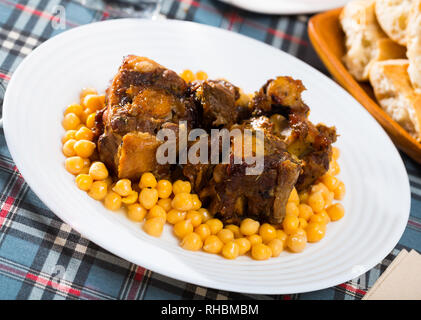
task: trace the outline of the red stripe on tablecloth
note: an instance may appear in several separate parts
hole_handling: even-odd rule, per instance
[[[409,219],[408,222],[408,224],[417,228],[421,229],[421,223],[419,223],[413,220]]]
[[[138,265],[135,271],[134,281],[132,282],[131,287],[127,296],[128,299],[131,300],[135,299],[136,293],[137,293],[142,281],[144,275],[145,269],[139,266]]]
[[[0,72],[0,78],[7,80],[10,80],[12,78],[6,74]]]
[[[7,201],[4,201],[2,208],[0,212],[0,228],[1,228],[8,213],[9,213],[13,203],[14,203],[15,199],[14,197],[8,196],[6,200]]]
[[[341,287],[348,291],[362,295],[365,295],[366,293],[366,291],[352,287],[352,286],[345,283],[341,284],[338,286]]]
[[[238,22],[243,22],[244,19],[235,12],[233,12],[229,14],[228,19],[229,23],[228,28],[228,30],[232,30],[233,26]]]
[[[255,28],[258,29],[262,30],[266,32],[274,35],[274,36],[294,42],[304,46],[308,46],[308,42],[306,41],[291,35],[285,33],[281,31],[256,23],[252,21],[246,20],[244,20],[244,24],[246,24]]]
[[[42,11],[37,10],[28,6],[23,5],[14,3],[7,0],[0,0],[0,2],[4,3],[10,6],[13,6],[18,9],[29,13],[33,15],[36,15],[49,20],[52,21],[59,21],[59,18],[57,17]],[[66,24],[70,26],[77,26],[79,25],[68,21],[68,19],[66,19]]]
[[[304,46],[308,46],[308,42],[306,41],[278,30],[268,27],[249,20],[240,17],[238,18],[242,19],[243,23],[260,30],[262,30],[275,36],[284,39],[297,43]],[[219,11],[211,7],[197,2],[193,0],[176,0],[179,2],[186,3],[193,6],[198,7],[207,11],[216,13],[221,14]]]
[[[68,293],[76,296],[80,296],[81,292],[66,285],[63,285],[53,281],[45,279],[45,278],[38,276],[35,275],[31,273],[26,273],[26,278],[38,283],[42,284],[42,285],[51,287],[58,290],[62,292]]]

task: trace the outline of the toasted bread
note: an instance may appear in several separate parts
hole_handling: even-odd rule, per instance
[[[418,92],[421,92],[421,0],[413,0],[413,5],[411,9],[407,31],[407,55],[409,62],[408,73],[413,86]]]
[[[379,23],[385,33],[393,40],[397,42],[402,45],[406,45],[406,29],[408,24],[408,20],[409,14],[413,0],[376,0],[375,9],[376,16]]]
[[[421,94],[416,93],[411,84],[407,70],[409,65],[409,61],[404,59],[391,60],[379,61],[372,64],[369,75],[370,82],[374,90],[375,95],[379,103],[384,110],[412,136],[421,143]]]
[[[345,6],[340,15],[340,21],[346,37],[346,46],[347,52],[343,59],[346,66],[349,71],[357,80],[362,81],[368,80],[369,68],[370,62],[376,57],[377,41],[387,37],[378,24],[375,15],[375,0],[357,0],[349,3]]]

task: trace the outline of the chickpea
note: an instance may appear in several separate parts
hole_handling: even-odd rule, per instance
[[[342,200],[345,195],[345,185],[341,180],[338,185],[334,191],[334,199],[337,200]]]
[[[220,253],[224,245],[224,243],[215,235],[209,235],[204,241],[203,250],[206,252],[216,254]]]
[[[79,174],[75,179],[77,187],[82,190],[84,191],[88,191],[91,187],[93,183],[93,181],[92,177],[86,174]]]
[[[239,248],[239,255],[243,255],[247,253],[251,248],[251,244],[249,240],[246,238],[243,237],[233,240],[238,244]]]
[[[187,213],[184,211],[180,211],[175,209],[171,209],[167,214],[167,221],[171,224],[175,224],[185,219]]]
[[[90,94],[94,94],[94,95],[98,94],[97,90],[96,90],[92,88],[83,88],[80,93],[80,100],[82,104],[84,98],[85,98],[86,95]]]
[[[325,224],[312,222],[311,224],[310,222],[306,228],[306,230],[307,238],[308,242],[317,242],[321,240],[325,235],[326,230],[326,226]]]
[[[321,177],[321,180],[326,186],[329,190],[330,191],[334,191],[337,187],[339,184],[339,180],[335,177],[334,176],[327,173],[327,174]]]
[[[64,115],[66,115],[70,113],[76,114],[79,118],[83,112],[83,107],[81,105],[77,104],[70,104],[65,110]]]
[[[271,241],[272,239],[276,238],[276,229],[271,225],[267,223],[262,224],[259,229],[259,234],[262,238],[263,243],[267,243]]]
[[[276,230],[276,238],[282,241],[285,247],[285,245],[288,235],[284,232],[286,231],[280,230]]]
[[[326,222],[326,221],[325,217],[319,214],[315,214],[310,217],[309,223],[318,223],[325,224]]]
[[[139,203],[135,203],[130,205],[127,207],[127,215],[129,219],[136,222],[140,222],[143,221],[147,213],[147,210],[142,206]]]
[[[202,241],[206,240],[211,234],[211,232],[210,227],[206,224],[202,223],[201,225],[197,226],[194,230],[195,233],[199,234],[200,238],[201,236]]]
[[[212,217],[212,216],[206,208],[201,208],[197,210],[202,216],[202,220],[204,223],[211,219]]]
[[[193,204],[191,196],[191,194],[187,193],[176,193],[172,201],[172,207],[175,209],[183,211],[188,211],[192,209],[193,208]]]
[[[164,219],[164,222],[167,218],[167,214],[165,210],[161,207],[157,205],[154,205],[149,211],[146,217],[146,219],[152,219],[150,218],[160,217]]]
[[[196,71],[196,79],[199,80],[207,80],[208,78],[208,76],[206,72],[202,71],[198,71],[197,73]]]
[[[326,209],[326,211],[331,220],[334,221],[340,220],[344,215],[345,210],[342,204],[338,203],[337,203],[330,206]]]
[[[164,208],[165,211],[168,212],[173,209],[172,208],[171,202],[173,200],[169,198],[164,198],[166,199],[159,199],[157,204],[163,208]],[[159,193],[158,191],[158,195],[159,197]]]
[[[269,248],[270,248],[272,253],[272,257],[278,257],[283,250],[284,248],[284,242],[281,240],[277,238],[276,238],[274,239],[273,239],[267,244]]]
[[[305,219],[307,222],[313,214],[313,210],[312,209],[309,205],[305,204],[301,204],[298,206],[299,212],[299,213],[298,217],[301,218]]]
[[[239,227],[237,225],[231,224],[226,226],[225,227],[225,228],[232,231],[234,235],[234,237],[235,239],[240,238],[243,236],[241,232]]]
[[[247,238],[250,242],[251,246],[252,246],[256,244],[262,244],[263,242],[263,241],[261,236],[257,234],[255,234],[247,236]]]
[[[283,221],[282,223],[283,229],[287,234],[293,234],[299,227],[299,218],[295,216],[286,216]]]
[[[75,175],[80,174],[84,166],[84,162],[82,158],[78,156],[72,156],[74,157],[70,157],[65,160],[65,169],[69,172]]]
[[[308,224],[307,220],[303,219],[304,218],[299,218],[299,228],[304,229],[305,229]]]
[[[157,188],[159,198],[164,199],[169,198],[172,192],[172,185],[170,181],[166,180],[159,180],[157,183],[156,190]]]
[[[209,227],[211,231],[211,234],[217,234],[219,231],[223,229],[223,223],[218,219],[213,218],[213,219],[208,220],[206,223]]]
[[[117,193],[121,196],[124,197],[128,196],[132,191],[131,182],[129,179],[122,179],[118,180],[112,190]]]
[[[195,76],[193,72],[190,70],[184,70],[181,74],[180,76],[184,81],[189,82],[193,81],[195,80]]]
[[[104,204],[107,209],[115,211],[121,208],[121,196],[116,193],[113,191],[109,191],[105,197],[104,200]]]
[[[251,255],[253,259],[258,260],[265,260],[269,259],[272,255],[272,251],[270,247],[264,244],[253,244],[251,248]]]
[[[93,153],[96,147],[95,143],[92,142],[87,140],[78,140],[74,145],[74,150],[78,156],[85,158],[89,158]]]
[[[149,172],[146,172],[142,174],[139,184],[139,186],[141,189],[146,188],[154,188],[157,186],[157,182],[156,179],[153,174]]]
[[[103,97],[95,94],[87,94],[83,99],[83,105],[87,108],[91,110],[98,110],[102,109],[104,105],[104,101]]]
[[[236,242],[232,241],[228,241],[230,242],[225,243],[222,249],[222,254],[224,258],[229,259],[235,259],[239,254],[239,246]]]
[[[334,160],[330,162],[329,167],[328,173],[334,176],[339,174],[340,172],[340,168],[337,162],[337,161]]]
[[[201,208],[202,204],[202,203],[199,198],[197,194],[192,194],[191,196],[193,204],[193,208],[191,209],[196,210],[197,210]]]
[[[287,239],[287,243],[286,243],[289,250],[295,253],[302,252],[305,248],[306,247],[307,239],[306,234],[301,232],[296,232],[298,233],[291,234]]]
[[[146,209],[150,209],[157,203],[158,199],[158,193],[156,189],[153,189],[146,188],[142,189],[139,195],[139,203],[143,205]]]
[[[87,128],[91,129],[95,127],[95,123],[96,113],[94,112],[92,113],[90,113],[86,118],[86,124]]]
[[[143,226],[144,231],[148,234],[155,237],[159,237],[162,234],[164,226],[165,220],[164,220],[160,217],[155,217],[148,220],[146,220]]]
[[[80,120],[78,116],[74,113],[69,113],[65,115],[62,121],[62,125],[65,130],[74,130],[79,126],[80,122]]]
[[[193,232],[188,234],[182,239],[181,244],[182,247],[187,250],[196,251],[200,250],[202,247],[203,243],[199,235]]]
[[[330,222],[330,218],[326,211],[327,210],[324,210],[321,212],[317,214],[319,215],[323,218],[324,224],[328,224]]]
[[[88,193],[88,195],[95,199],[96,200],[101,200],[105,198],[107,194],[107,184],[103,181],[94,181]]]
[[[63,144],[67,142],[68,140],[72,139],[76,140],[75,135],[77,131],[75,130],[67,130],[62,138],[62,142]]]
[[[188,234],[193,232],[193,226],[189,220],[183,220],[179,222],[177,222],[174,226],[173,231],[176,236],[181,239],[185,237]]]
[[[108,171],[106,167],[103,162],[96,161],[91,164],[89,171],[89,175],[95,180],[105,180],[108,176]]]
[[[89,128],[85,127],[81,127],[78,131],[76,131],[75,135],[75,139],[78,140],[83,140],[92,141],[94,136],[94,133]]]
[[[194,210],[191,210],[187,212],[186,219],[189,219],[194,227],[195,227],[199,226],[202,222],[202,216],[199,212]]]
[[[317,213],[322,211],[324,209],[325,205],[325,203],[323,195],[321,191],[317,191],[319,192],[311,193],[308,200],[308,203],[313,210],[313,211]]]
[[[138,200],[138,192],[137,192],[133,190],[125,197],[122,197],[122,201],[123,203],[128,205],[133,204]]]
[[[179,193],[190,193],[191,191],[191,186],[190,182],[186,181],[178,180],[173,184],[173,191],[174,195],[178,194]]]
[[[258,232],[260,224],[258,221],[248,218],[247,218],[243,220],[240,225],[240,231],[242,234],[247,236],[255,234]]]
[[[217,235],[224,244],[229,242],[233,240],[234,240],[234,235],[232,231],[228,229],[221,229],[217,234]]]
[[[63,144],[62,151],[65,156],[68,157],[76,156],[76,153],[74,149],[74,144],[75,146],[76,140],[74,139],[69,139]]]

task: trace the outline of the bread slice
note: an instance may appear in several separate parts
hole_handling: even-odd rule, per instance
[[[375,0],[357,0],[348,3],[341,12],[340,17],[340,21],[346,37],[346,46],[347,52],[343,59],[346,66],[349,71],[357,80],[362,81],[368,80],[369,66],[370,62],[374,59],[376,55],[377,41],[387,37],[378,24],[375,15]]]
[[[374,90],[375,95],[379,103],[384,110],[412,136],[421,143],[421,94],[416,93],[411,84],[407,70],[409,65],[409,61],[404,59],[397,59],[395,60],[386,60],[373,63],[369,73],[370,82]]]
[[[408,24],[408,20],[409,14],[413,0],[376,0],[375,9],[376,16],[379,23],[382,28],[387,35],[393,40],[397,42],[402,45],[406,45],[406,29]]]
[[[377,40],[375,49],[374,50],[374,54],[371,60],[367,66],[368,72],[371,68],[372,64],[378,61],[381,61],[395,59],[406,59],[406,48],[400,45],[394,41],[388,38],[385,38]]]
[[[407,31],[407,55],[409,62],[408,73],[412,84],[415,89],[419,92],[421,92],[421,0],[413,0],[413,5],[410,13]]]

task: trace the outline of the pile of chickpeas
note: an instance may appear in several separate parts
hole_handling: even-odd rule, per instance
[[[112,180],[105,164],[97,160],[96,144],[92,141],[94,136],[92,130],[95,124],[96,111],[104,108],[104,96],[91,89],[84,89],[80,95],[80,103],[68,106],[65,111],[62,126],[66,131],[62,139],[62,152],[66,156],[65,165],[66,170],[75,176],[75,182],[78,188],[86,192],[93,199],[102,201],[107,209],[114,211],[124,208],[127,216],[130,220],[142,223],[143,230],[151,236],[158,237],[162,234],[166,222],[173,226],[173,233],[179,240],[182,248],[193,251],[203,250],[208,253],[220,255],[228,259],[234,259],[245,254],[256,260],[266,260],[272,257],[277,257],[284,250],[295,253],[303,251],[308,242],[318,242],[325,236],[327,223],[341,219],[344,215],[344,208],[341,203],[334,203],[334,200],[342,200],[345,194],[345,184],[335,176],[341,171],[337,161],[341,152],[334,147],[329,171],[316,182],[309,190],[298,194],[295,188],[291,191],[286,208],[286,215],[281,225],[276,226],[247,218],[243,219],[240,225],[229,224],[225,225],[221,220],[214,218],[202,204],[197,194],[191,194],[191,182],[178,180],[173,183],[164,179],[157,181],[154,175],[149,172],[143,173],[139,181],[134,182],[128,179]]]

